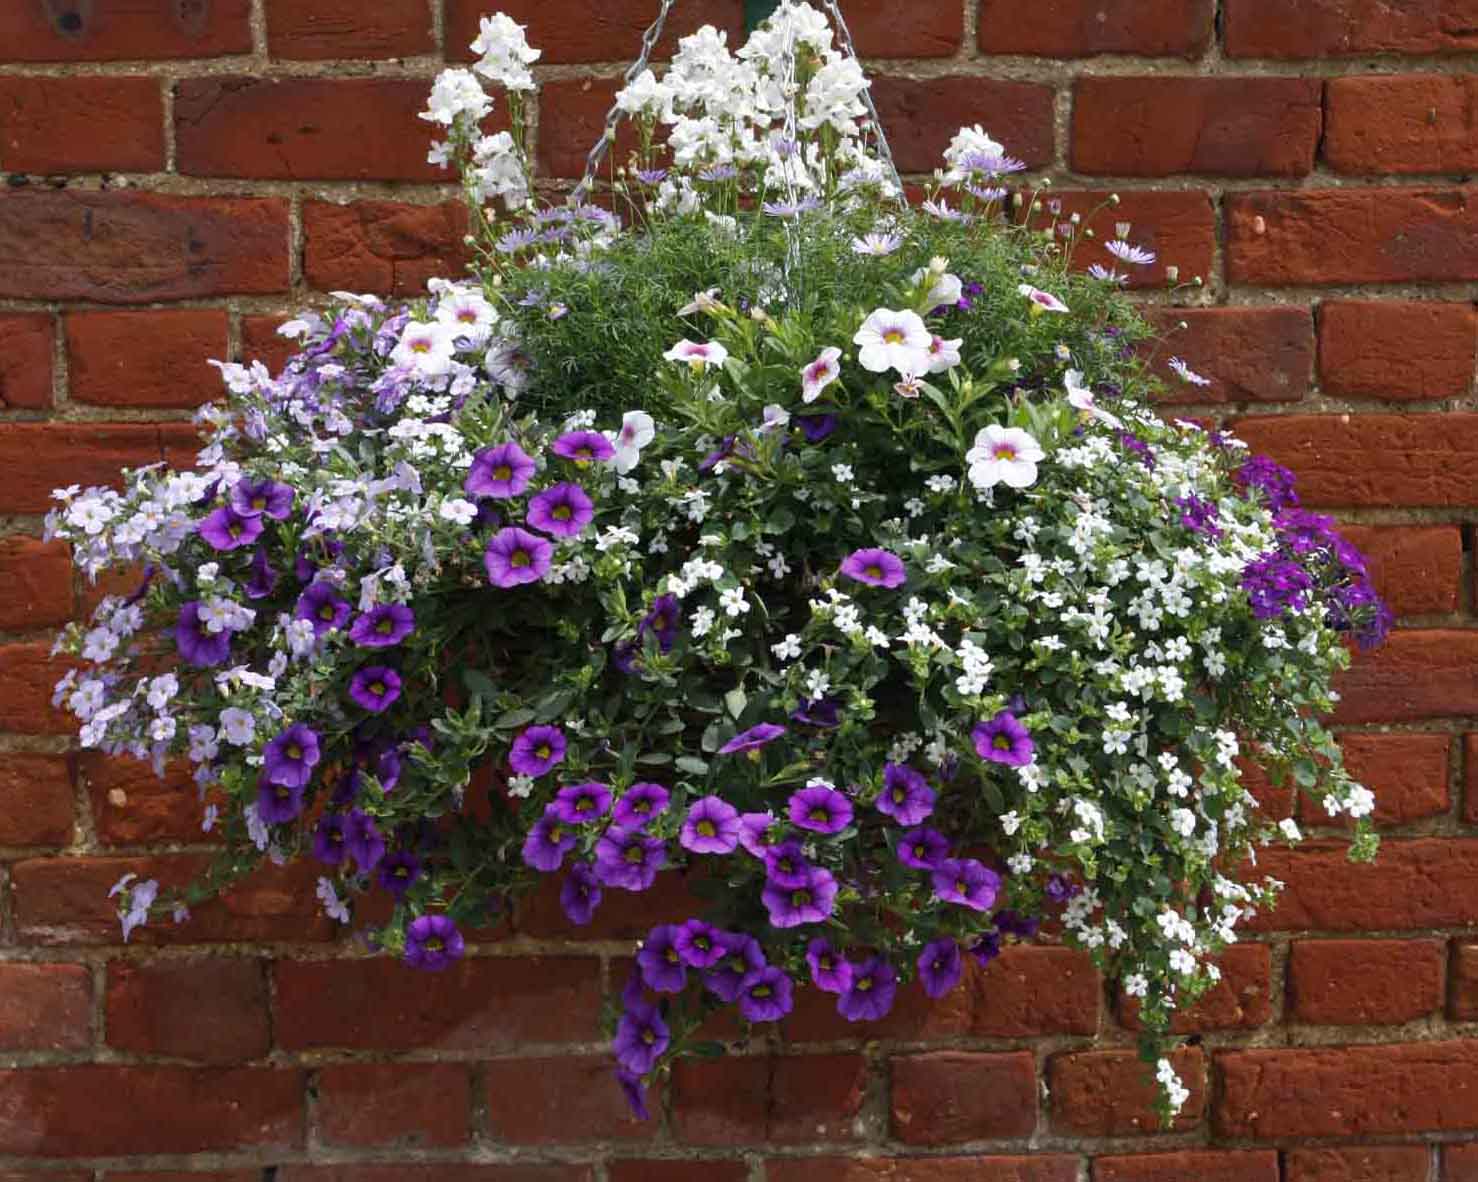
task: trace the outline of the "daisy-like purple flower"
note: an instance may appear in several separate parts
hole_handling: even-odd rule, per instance
[[[933,869],[932,878],[936,896],[943,901],[960,905],[975,911],[986,911],[994,904],[1001,882],[999,875],[975,859],[947,859]]]
[[[569,826],[560,820],[550,807],[530,830],[522,848],[522,856],[525,863],[535,869],[548,873],[560,869],[564,855],[576,844],[576,836]]]
[[[972,729],[971,735],[977,754],[986,761],[1017,767],[1032,763],[1035,747],[1026,727],[1008,710],[1001,710],[991,720],[978,723]]]
[[[376,882],[394,897],[398,902],[402,900],[421,875],[421,863],[419,858],[407,851],[396,851],[384,857],[379,863],[376,874]]]
[[[517,527],[505,527],[489,541],[484,554],[484,563],[490,582],[493,586],[505,589],[541,580],[548,571],[552,563],[553,546],[548,540]]]
[[[297,723],[290,726],[268,743],[263,751],[263,776],[267,783],[293,788],[302,788],[308,783],[320,758],[319,738],[316,732],[304,724]]]
[[[401,697],[402,682],[398,673],[389,667],[377,665],[360,669],[351,678],[348,689],[349,697],[363,709],[375,713],[382,713]]]
[[[512,745],[509,758],[511,768],[516,774],[536,777],[541,776],[563,761],[567,748],[567,743],[561,729],[555,726],[538,725],[527,728],[516,737]]]
[[[812,868],[802,886],[785,888],[770,882],[763,888],[761,898],[769,914],[769,921],[773,927],[785,929],[811,923],[821,923],[832,914],[838,888],[834,875],[822,868]]]
[[[200,613],[200,601],[191,601],[183,604],[173,634],[177,649],[185,662],[196,667],[210,667],[224,663],[230,657],[230,633],[223,629],[218,632],[211,632]]]
[[[684,964],[695,969],[709,969],[724,956],[725,948],[720,938],[722,934],[718,929],[700,919],[691,919],[678,926],[675,938],[675,946]]]
[[[914,869],[933,870],[947,858],[949,851],[949,844],[941,833],[926,827],[917,827],[902,834],[897,847],[897,856],[900,862]]]
[[[902,585],[906,580],[905,568],[901,559],[889,551],[878,548],[869,548],[856,550],[844,560],[841,566],[841,574],[866,585],[891,589]]]
[[[687,968],[677,947],[678,925],[664,924],[653,927],[635,957],[645,986],[658,993],[679,993],[685,988],[687,980]]]
[[[838,1011],[847,1021],[879,1020],[890,1011],[897,991],[897,975],[891,964],[879,956],[874,956],[853,968],[851,982],[838,998]]]
[[[620,1018],[612,1046],[614,1055],[623,1069],[635,1076],[641,1076],[649,1072],[670,1044],[670,1031],[655,1005],[643,1002],[627,1008]]]
[[[386,844],[381,833],[371,817],[361,810],[355,809],[345,819],[345,848],[359,866],[361,872],[367,874],[374,870],[386,854]]]
[[[246,516],[239,514],[229,507],[223,506],[210,513],[200,524],[197,531],[214,550],[225,552],[252,544],[261,536],[264,528],[260,515]]]
[[[593,502],[579,485],[563,481],[534,496],[529,502],[527,519],[530,526],[556,537],[573,537],[579,535],[594,517]]]
[[[666,788],[655,783],[639,782],[633,784],[616,802],[613,814],[613,824],[621,829],[642,830],[652,819],[666,810],[671,796]]]
[[[294,611],[295,618],[310,621],[316,636],[321,636],[328,631],[341,628],[347,623],[352,612],[351,606],[332,583],[320,580],[314,582],[302,592],[297,601]]]
[[[535,462],[515,442],[505,443],[480,450],[475,454],[464,483],[464,490],[471,495],[496,499],[507,499],[520,495],[527,487],[535,473]]]
[[[285,520],[290,514],[295,494],[291,486],[265,478],[260,480],[242,479],[234,485],[230,494],[230,508],[241,517],[265,516],[274,520]]]
[[[733,1003],[739,996],[743,982],[750,973],[766,964],[760,945],[753,937],[738,933],[721,932],[718,937],[723,950],[720,959],[701,976],[703,986],[726,1003]]]
[[[584,824],[603,816],[609,809],[612,797],[609,788],[599,782],[588,782],[575,785],[568,785],[560,789],[554,801],[549,807],[558,818],[567,824]]]
[[[823,991],[838,994],[844,993],[850,986],[854,967],[829,940],[823,937],[817,937],[808,942],[806,953],[806,958],[813,984]]]
[[[588,925],[602,899],[602,893],[598,880],[588,863],[577,861],[571,865],[568,875],[561,886],[560,899],[562,909],[569,920],[578,926]]]
[[[921,773],[906,765],[890,762],[885,765],[883,788],[876,802],[877,809],[903,826],[916,826],[933,813],[936,794],[930,789]]]
[[[791,889],[803,887],[809,880],[811,869],[800,842],[792,839],[767,847],[763,853],[767,876],[770,882],[782,888]]]
[[[615,457],[615,448],[601,432],[586,430],[579,430],[562,434],[551,446],[551,451],[556,455],[573,461],[578,465],[583,466],[593,462],[603,462]]]
[[[406,930],[405,960],[414,967],[426,971],[441,971],[463,956],[464,939],[452,920],[443,915],[425,915],[413,920]]]
[[[257,812],[260,819],[269,824],[290,822],[299,816],[303,809],[304,788],[300,785],[293,786],[274,783],[264,778],[259,781],[257,804]]]
[[[769,812],[743,813],[740,818],[739,844],[754,857],[763,858],[772,841],[772,832],[777,822],[775,817]]]
[[[595,875],[602,885],[632,891],[647,890],[653,883],[657,873],[666,863],[666,844],[661,838],[650,836],[637,829],[624,829],[612,826],[599,839],[595,848]]]
[[[346,856],[344,818],[338,814],[326,814],[315,829],[312,844],[313,855],[321,862],[327,865],[341,865]]]
[[[762,748],[785,732],[785,726],[768,723],[760,723],[736,735],[718,749],[718,754],[748,753],[756,755]]]
[[[792,794],[788,803],[788,814],[792,823],[801,828],[824,834],[835,834],[848,826],[853,818],[853,806],[845,796],[833,788],[820,784],[814,784]]]
[[[412,609],[402,604],[387,603],[378,605],[356,617],[349,630],[349,638],[359,647],[387,647],[397,644],[414,630],[415,618]]]
[[[790,1013],[793,1007],[793,982],[779,967],[765,966],[751,972],[740,982],[739,1007],[741,1014],[747,1021],[756,1022],[776,1021]]]
[[[944,937],[932,941],[926,945],[919,956],[917,964],[919,980],[927,996],[937,1000],[950,992],[960,981],[964,969],[960,948],[955,939]]]
[[[736,809],[718,796],[710,795],[699,799],[690,808],[680,833],[680,842],[683,847],[696,853],[729,854],[737,847],[739,835],[739,815]]]

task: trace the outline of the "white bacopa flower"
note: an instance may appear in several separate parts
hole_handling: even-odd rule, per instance
[[[735,618],[749,611],[751,605],[746,601],[743,587],[734,587],[720,593],[719,600],[720,606],[730,618]]]
[[[1035,439],[1024,430],[991,424],[977,434],[974,445],[966,454],[969,480],[978,489],[988,489],[1001,482],[1014,489],[1025,488],[1036,482],[1038,473],[1037,464],[1045,458],[1045,454]]]
[[[1095,419],[1117,430],[1122,427],[1122,421],[1116,416],[1098,407],[1093,392],[1082,384],[1082,372],[1074,369],[1068,369],[1064,375],[1064,385],[1067,392],[1067,400],[1073,407],[1088,414]]]
[[[1061,313],[1068,313],[1070,310],[1067,305],[1055,296],[1030,284],[1023,283],[1017,286],[1018,293],[1030,301],[1034,313],[1044,312]]]
[[[473,72],[463,67],[443,70],[437,77],[428,98],[427,109],[418,115],[421,119],[447,126],[454,124],[459,116],[466,115],[474,122],[479,121],[492,110],[492,101]]]
[[[696,373],[710,366],[721,367],[729,355],[727,349],[719,342],[700,343],[682,339],[662,355],[665,359],[689,364]]]
[[[933,337],[918,314],[911,310],[894,310],[879,308],[869,314],[852,339],[859,346],[858,363],[869,372],[880,373],[893,369],[904,375],[914,375],[927,372],[930,360],[929,351]]]
[[[790,661],[799,658],[802,650],[799,635],[792,633],[786,635],[784,639],[771,645],[771,650],[777,660]]]
[[[807,404],[813,403],[825,387],[838,378],[840,372],[839,361],[841,350],[833,345],[823,349],[818,357],[800,370],[802,381],[802,401]]]
[[[639,411],[627,411],[623,416],[622,425],[612,441],[616,452],[611,462],[616,472],[622,475],[632,470],[639,461],[641,450],[655,437],[655,422],[647,412]]]

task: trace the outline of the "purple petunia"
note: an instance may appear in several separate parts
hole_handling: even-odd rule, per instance
[[[384,857],[379,863],[376,874],[376,880],[381,887],[389,892],[398,902],[402,900],[421,875],[421,863],[419,858],[407,851],[396,851]]]
[[[809,880],[811,869],[800,842],[793,840],[789,840],[767,847],[763,853],[768,881],[781,888],[791,889],[804,887]]]
[[[792,420],[801,430],[808,443],[815,444],[821,442],[834,432],[838,424],[838,416],[831,413],[796,416]]]
[[[805,924],[822,922],[832,914],[838,887],[834,876],[828,870],[812,867],[802,886],[787,888],[769,882],[762,890],[761,898],[769,914],[769,921],[773,927],[785,929]]]
[[[824,834],[835,834],[848,826],[853,818],[853,805],[843,794],[825,784],[813,784],[792,794],[788,803],[788,814],[792,823],[801,828]]]
[[[620,1018],[612,1045],[614,1054],[623,1069],[635,1076],[641,1076],[650,1071],[670,1043],[670,1030],[655,1006],[642,1002],[627,1008]]]
[[[565,482],[552,486],[529,500],[527,521],[531,527],[555,537],[577,537],[594,518],[593,502],[581,487],[573,483]]]
[[[674,942],[680,957],[685,965],[698,969],[709,969],[723,957],[725,950],[720,931],[702,920],[691,919],[678,926]]]
[[[264,778],[258,782],[257,814],[262,821],[269,824],[290,822],[299,816],[303,809],[304,789],[302,785],[287,785],[271,782]]]
[[[599,838],[595,848],[595,875],[603,885],[631,891],[647,890],[652,884],[658,871],[666,864],[666,845],[662,839],[647,835],[636,829],[623,829],[613,826]]]
[[[1025,766],[1032,762],[1035,748],[1029,732],[1009,710],[1001,710],[991,720],[979,723],[973,727],[971,735],[977,754],[987,761],[1015,767]]]
[[[560,899],[562,909],[567,918],[576,925],[583,926],[590,922],[602,899],[602,893],[597,877],[588,863],[577,861],[572,864],[567,877],[561,886]]]
[[[560,869],[565,854],[576,844],[576,836],[554,813],[552,809],[548,809],[530,830],[525,839],[522,849],[522,856],[525,863],[535,869],[548,873]]]
[[[560,727],[539,725],[527,728],[516,737],[512,745],[509,758],[510,765],[515,774],[538,777],[563,761],[567,748],[566,740]]]
[[[349,629],[349,638],[359,647],[387,647],[397,644],[414,630],[415,620],[413,610],[402,604],[380,604],[358,615]]]
[[[201,615],[201,605],[199,601],[190,601],[183,604],[173,634],[177,649],[185,662],[196,667],[210,667],[224,663],[230,657],[230,633],[223,629],[218,632],[212,632]]]
[[[609,460],[615,456],[615,448],[603,434],[589,430],[579,430],[566,433],[557,438],[551,446],[551,451],[556,455],[573,461],[581,466],[594,462]]]
[[[263,751],[263,776],[268,783],[293,788],[302,788],[307,784],[320,758],[319,738],[316,732],[304,724],[298,723],[290,726],[267,744]]]
[[[932,880],[936,895],[942,901],[957,904],[976,911],[986,911],[994,904],[1001,882],[999,875],[975,859],[963,858],[959,859],[947,859],[933,869]]]
[[[225,552],[252,544],[261,536],[264,528],[260,515],[242,516],[229,507],[221,506],[201,521],[197,531],[214,550]]]
[[[249,573],[244,586],[245,593],[249,599],[266,598],[272,594],[278,582],[278,572],[270,565],[265,547],[258,547],[254,552],[248,569]]]
[[[596,781],[562,787],[549,807],[556,817],[567,824],[580,824],[587,823],[605,815],[610,806],[612,794],[605,785]]]
[[[623,829],[639,830],[643,828],[655,817],[666,811],[671,796],[666,788],[654,783],[638,782],[631,785],[616,802],[613,813],[613,824]]]
[[[873,587],[895,588],[904,584],[906,580],[905,568],[901,559],[889,551],[878,548],[858,549],[846,557],[841,566],[841,575]]]
[[[718,796],[710,795],[699,799],[690,808],[681,830],[679,839],[682,846],[695,853],[729,854],[737,847],[739,835],[739,815],[736,809]]]
[[[241,517],[265,516],[278,521],[285,520],[290,514],[295,495],[294,489],[289,485],[264,478],[260,480],[241,479],[233,487],[230,494],[230,508]]]
[[[383,712],[398,700],[401,694],[402,682],[398,672],[386,666],[375,665],[362,668],[351,677],[348,689],[349,697],[363,709],[375,713]]]
[[[793,983],[782,970],[774,966],[764,966],[749,973],[740,983],[739,1008],[742,1016],[749,1022],[776,1021],[790,1013],[793,1007]]]
[[[656,992],[679,993],[685,988],[687,980],[687,968],[677,947],[678,926],[673,924],[663,924],[652,928],[635,957],[645,985]]]
[[[358,865],[361,872],[367,874],[374,870],[385,855],[386,844],[378,828],[371,817],[360,809],[353,809],[345,819],[345,849]]]
[[[940,865],[948,857],[949,845],[943,834],[926,827],[917,827],[906,832],[901,836],[897,848],[897,856],[900,862],[914,869],[931,870]]]
[[[933,813],[936,794],[928,786],[923,775],[914,768],[888,761],[885,765],[883,788],[876,802],[877,809],[903,826],[916,826]]]
[[[840,725],[840,704],[835,698],[823,697],[804,701],[790,715],[791,721],[823,729],[831,729]]]
[[[760,944],[752,937],[741,933],[720,932],[719,939],[722,949],[722,955],[712,968],[703,973],[701,979],[705,988],[726,1003],[732,1003],[738,998],[745,978],[753,971],[764,966],[766,962]]]
[[[474,456],[464,484],[465,491],[471,495],[499,499],[506,499],[517,496],[527,488],[535,471],[535,463],[516,443],[508,442],[496,446],[479,450]]]
[[[489,580],[493,586],[504,589],[541,580],[552,565],[553,545],[547,540],[517,527],[505,527],[490,539],[485,550],[484,563]]]
[[[665,653],[671,650],[677,635],[680,615],[679,602],[675,595],[665,594],[655,598],[650,609],[638,625],[638,638],[642,638],[650,631],[657,639],[659,651]]]
[[[854,967],[825,937],[815,937],[807,944],[806,960],[810,970],[812,982],[821,990],[836,994],[844,993],[851,985]]]
[[[313,854],[321,862],[328,865],[341,865],[347,854],[345,843],[344,818],[337,814],[326,814],[320,821],[315,830],[312,843]]]
[[[748,853],[758,858],[763,858],[766,850],[772,843],[773,830],[777,823],[776,819],[770,812],[741,814],[740,820],[739,843]]]
[[[768,723],[760,723],[736,735],[718,749],[718,754],[756,753],[786,731],[784,726]]]
[[[854,967],[850,983],[838,998],[838,1011],[847,1021],[878,1020],[885,1016],[891,1009],[897,991],[897,975],[891,964],[879,956],[874,956]]]
[[[413,920],[406,930],[405,960],[414,967],[426,971],[441,971],[461,957],[464,951],[464,939],[452,920],[443,915],[425,915]]]
[[[320,580],[309,585],[301,594],[295,606],[294,618],[311,621],[315,636],[321,636],[327,631],[342,628],[348,620],[352,612],[351,606],[332,583]]]
[[[942,937],[927,944],[922,951],[917,962],[919,980],[927,996],[933,999],[941,998],[951,991],[960,981],[963,971],[963,963],[960,948],[954,938]]]

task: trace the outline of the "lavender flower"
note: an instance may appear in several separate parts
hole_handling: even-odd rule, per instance
[[[932,870],[941,864],[948,856],[949,848],[947,840],[937,831],[924,827],[917,827],[903,834],[897,846],[897,858],[905,865],[915,869]]]
[[[516,443],[507,442],[494,447],[482,449],[476,453],[464,482],[464,490],[471,495],[500,499],[508,499],[519,495],[527,488],[535,471],[535,462]]]
[[[464,939],[453,922],[444,915],[425,915],[413,920],[406,929],[405,959],[413,967],[426,971],[441,971],[463,956]]]
[[[902,585],[906,580],[904,564],[897,556],[884,549],[872,548],[854,551],[842,562],[841,573],[845,576],[870,586],[892,589]]]
[[[174,630],[174,637],[177,649],[185,662],[195,667],[210,667],[224,663],[230,657],[230,633],[224,630],[212,632],[201,615],[201,602],[189,601],[182,605],[178,621]]]
[[[678,926],[670,923],[653,927],[637,954],[636,961],[646,987],[660,993],[679,993],[687,986],[687,970],[677,946]]]
[[[962,975],[963,965],[960,948],[953,938],[943,937],[930,942],[922,951],[917,962],[919,979],[927,996],[934,999],[942,998],[957,985]]]
[[[348,689],[349,696],[360,707],[373,713],[381,713],[395,703],[401,695],[402,682],[398,672],[386,666],[375,665],[362,668],[351,677]]]
[[[264,478],[260,480],[243,479],[233,486],[230,496],[230,508],[241,517],[265,516],[278,521],[285,520],[290,514],[295,495],[291,486]]]
[[[801,828],[828,835],[838,833],[849,825],[853,818],[853,805],[843,794],[824,784],[813,784],[792,794],[788,803],[788,814],[792,823]]]
[[[414,630],[415,620],[413,610],[402,604],[380,604],[357,616],[349,630],[349,638],[359,647],[387,647],[397,644]]]
[[[488,542],[484,557],[484,563],[491,585],[504,589],[541,580],[552,565],[553,546],[545,539],[516,527],[508,527],[501,530]]]
[[[1009,710],[1001,710],[989,721],[976,724],[971,733],[976,752],[983,760],[1015,767],[1026,766],[1033,761],[1035,747],[1028,731]]]
[[[923,775],[916,770],[905,765],[889,762],[885,764],[883,788],[876,802],[877,809],[901,825],[915,826],[932,814],[936,795],[928,786]]]
[[[580,430],[561,435],[551,446],[551,451],[556,455],[573,461],[582,467],[594,462],[608,461],[615,456],[615,448],[604,435],[596,431]]]
[[[657,873],[666,863],[666,845],[661,838],[649,836],[637,829],[623,829],[612,826],[597,842],[595,849],[596,859],[594,873],[602,885],[633,891],[646,890],[651,886]]]
[[[773,966],[766,966],[750,972],[740,983],[739,1008],[742,1016],[749,1022],[776,1021],[790,1013],[793,1007],[793,983],[781,969]]]
[[[293,788],[302,788],[308,783],[320,757],[319,735],[305,724],[298,723],[290,726],[268,743],[263,751],[263,772],[266,783]]]
[[[582,824],[598,819],[608,811],[612,798],[610,789],[596,781],[563,787],[559,790],[553,803],[549,806],[554,815],[565,824]]]
[[[509,759],[510,766],[516,774],[536,777],[541,776],[563,761],[568,746],[561,728],[554,726],[538,725],[527,728],[516,737],[511,747]]]
[[[769,743],[785,732],[785,727],[768,723],[761,723],[735,736],[719,748],[718,754],[749,753],[756,753]]]
[[[613,1043],[613,1052],[622,1068],[636,1077],[648,1073],[670,1044],[669,1028],[655,1006],[645,1003],[626,1008],[619,1021]]]
[[[613,824],[623,829],[638,830],[643,828],[655,817],[666,811],[670,798],[668,790],[660,785],[646,782],[639,782],[633,784],[616,802],[613,814]]]
[[[771,882],[762,889],[761,899],[769,914],[769,921],[773,927],[784,929],[811,923],[821,923],[832,914],[838,887],[834,876],[826,869],[812,867],[803,886],[788,888],[781,887]]]
[[[528,525],[556,537],[577,537],[594,517],[593,502],[580,486],[566,482],[555,485],[531,498],[528,509]]]
[[[880,956],[874,956],[853,968],[851,981],[838,1000],[838,1011],[847,1021],[878,1020],[885,1016],[891,1009],[897,991],[897,975],[892,966]]]
[[[577,860],[571,866],[568,874],[561,887],[560,900],[563,912],[572,923],[581,926],[589,924],[602,899],[602,892],[597,878],[589,864]]]
[[[854,967],[825,937],[814,937],[807,945],[806,960],[810,970],[812,982],[821,990],[836,994],[842,994],[850,988]]]
[[[711,795],[699,799],[690,808],[680,833],[680,845],[695,853],[729,854],[738,846],[739,815],[736,809],[718,796]]]
[[[999,875],[976,860],[966,859],[946,859],[933,869],[932,878],[936,896],[943,901],[957,904],[976,911],[986,911],[994,904],[1000,885]]]
[[[260,515],[242,516],[229,507],[223,506],[210,513],[199,525],[198,532],[214,550],[225,552],[252,544],[262,535],[263,527]]]

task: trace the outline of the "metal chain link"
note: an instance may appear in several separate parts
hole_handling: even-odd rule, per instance
[[[888,168],[901,200],[904,192],[901,178],[894,161],[884,128],[871,95],[871,86],[862,90],[862,97],[874,130],[878,151]],[[847,53],[855,60],[858,56],[849,29],[841,11],[839,0],[821,0],[831,17]]]

